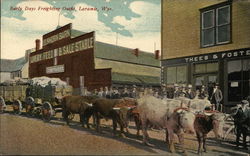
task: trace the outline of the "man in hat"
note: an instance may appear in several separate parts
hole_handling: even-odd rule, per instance
[[[159,94],[161,95],[158,95],[162,98],[167,98],[167,94],[166,85],[164,84],[162,84],[161,89]]]
[[[201,99],[209,98],[208,97],[208,92],[207,92],[205,87],[203,84],[202,86],[199,93],[198,97]]]
[[[219,88],[219,84],[217,82],[214,86],[212,94],[210,98],[211,103],[214,104],[215,104],[215,109],[219,111],[219,106],[223,98],[222,92]]]
[[[106,85],[104,89],[103,96],[105,98],[110,98],[110,93],[107,86]]]
[[[174,92],[173,96],[174,94],[173,98],[178,98],[180,95],[179,85],[178,84],[174,84]]]
[[[136,85],[133,85],[133,88],[131,94],[130,92],[130,97],[133,98],[137,98],[138,97],[138,93],[137,90]]]
[[[190,99],[194,99],[195,95],[195,94],[192,89],[192,85],[190,83],[187,88],[186,95],[185,96]]]
[[[100,89],[98,93],[99,98],[100,97],[103,97],[103,92],[104,94],[103,87],[100,87]]]
[[[180,96],[182,97],[186,97],[186,93],[187,95],[186,90],[186,86],[187,85],[183,84],[182,85],[180,88]]]
[[[125,86],[123,91],[121,95],[121,97],[129,97],[129,92],[126,86]]]

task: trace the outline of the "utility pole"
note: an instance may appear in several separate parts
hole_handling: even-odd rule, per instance
[[[116,46],[118,43],[118,33],[116,31]]]
[[[60,20],[61,10],[59,13],[58,19],[58,23],[57,29],[60,25],[59,24],[60,24]]]

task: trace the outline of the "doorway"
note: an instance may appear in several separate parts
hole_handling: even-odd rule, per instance
[[[213,84],[218,83],[218,75],[216,74],[204,74],[202,75],[195,75],[194,78],[194,85],[196,90],[201,89],[202,85],[204,85],[206,87],[209,94],[209,97],[213,89]]]

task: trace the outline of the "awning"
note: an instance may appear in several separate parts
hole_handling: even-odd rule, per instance
[[[160,84],[160,77],[147,76],[139,75],[134,75],[119,73],[112,73],[112,83],[123,84],[129,84],[134,85],[132,84],[139,85],[146,85],[159,86]]]

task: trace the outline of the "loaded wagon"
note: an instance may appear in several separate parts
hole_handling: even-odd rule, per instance
[[[5,82],[0,84],[0,102],[1,108],[4,104],[5,106],[5,103],[13,106],[13,109],[14,113],[19,114],[20,114],[22,109],[22,105],[25,103],[26,97],[26,91],[29,86],[29,84],[27,80],[21,79],[23,80],[19,80],[7,81]],[[3,108],[0,110],[3,111]]]
[[[63,81],[58,78],[39,77],[30,79],[25,82],[18,81],[14,81],[6,83],[2,83],[0,86],[0,99],[0,103],[12,104],[14,113],[21,114],[22,109],[25,108],[26,114],[30,116],[34,116],[38,117],[42,115],[43,119],[48,120],[54,115],[62,110],[62,107],[60,103],[60,99],[65,96],[72,95],[73,88],[69,85],[68,85]],[[1,101],[1,99],[5,100],[2,102]]]
[[[39,116],[41,114],[44,120],[48,120],[58,112],[62,112],[62,107],[60,103],[60,99],[65,96],[72,95],[72,92],[73,88],[65,82],[57,78],[40,77],[31,79],[30,85],[28,89],[27,90],[26,107],[26,111],[28,115]]]

